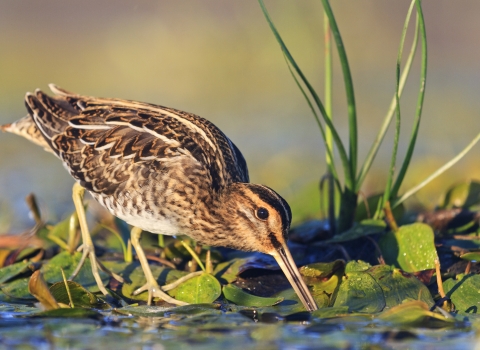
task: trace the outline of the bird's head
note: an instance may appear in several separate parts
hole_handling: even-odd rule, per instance
[[[233,183],[227,188],[224,199],[223,208],[228,225],[229,243],[224,245],[237,249],[248,251],[256,251],[268,254],[274,257],[290,282],[307,310],[311,311],[316,310],[317,307],[294,262],[286,243],[292,217],[291,210],[288,204],[278,193],[266,186],[247,183]]]

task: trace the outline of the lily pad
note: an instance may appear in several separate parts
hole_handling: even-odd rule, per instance
[[[336,299],[333,306],[336,307],[348,306],[350,312],[373,313],[382,311],[386,305],[386,303],[382,289],[375,279],[369,274],[365,272],[352,272],[346,274],[339,288]]]
[[[398,267],[407,272],[415,272],[435,268],[435,259],[437,259],[437,254],[434,242],[434,233],[431,227],[422,223],[416,223],[400,227],[397,232],[389,232],[381,237],[379,244],[386,263]]]
[[[479,313],[480,301],[479,297],[480,285],[480,275],[474,275],[470,274],[468,275],[458,275],[456,280],[452,279],[449,279],[443,283],[444,288],[447,296],[450,297],[457,310],[468,313]]]
[[[218,280],[213,275],[206,273],[204,273],[199,276],[194,277],[188,280],[169,292],[169,294],[173,296],[177,299],[192,304],[207,303],[211,303],[217,299],[221,294],[221,286]]]
[[[283,298],[273,297],[268,298],[264,297],[255,296],[244,291],[240,288],[234,285],[230,284],[223,287],[223,293],[226,299],[238,305],[253,307],[263,307],[275,305],[283,301]]]
[[[394,307],[410,300],[416,300],[420,301],[429,307],[433,306],[434,302],[428,288],[413,275],[404,272],[398,269],[385,265],[378,265],[371,268],[367,271],[375,280],[382,289],[387,308]]]
[[[61,270],[63,270],[67,278],[72,274],[78,265],[82,255],[81,251],[73,254],[66,252],[61,252],[44,264],[41,269],[45,279],[47,282],[52,284],[63,280],[63,276]],[[91,268],[90,260],[86,258],[85,262],[75,280],[76,281],[91,292],[98,292],[99,289],[93,276]],[[105,286],[109,281],[110,277],[104,272],[100,271],[100,276]]]

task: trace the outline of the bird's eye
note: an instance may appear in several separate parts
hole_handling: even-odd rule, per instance
[[[268,218],[269,214],[268,210],[265,208],[261,207],[257,209],[256,214],[257,217],[262,220],[266,220]]]

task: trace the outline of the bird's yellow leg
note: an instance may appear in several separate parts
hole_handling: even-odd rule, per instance
[[[144,291],[148,291],[148,297],[147,304],[151,306],[152,298],[154,297],[158,297],[170,303],[177,305],[187,305],[187,303],[175,299],[171,297],[167,294],[162,291],[152,273],[150,268],[145,254],[140,244],[140,239],[142,231],[141,228],[133,227],[131,231],[131,241],[142,267],[145,276],[147,281],[145,285],[136,290],[133,294],[137,295]]]
[[[83,201],[85,189],[77,183],[73,186],[72,195],[73,201],[76,209],[81,231],[83,245],[78,249],[84,251],[79,263],[75,270],[72,274],[69,279],[72,280],[77,276],[87,257],[90,259],[92,269],[92,273],[100,290],[104,295],[108,295],[108,293],[104,286],[99,273],[99,268],[121,282],[123,282],[123,278],[105,268],[97,259],[95,253],[93,242],[88,229]]]

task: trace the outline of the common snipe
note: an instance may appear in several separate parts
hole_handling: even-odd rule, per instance
[[[83,211],[82,196],[85,189],[114,215],[132,225],[132,241],[148,283],[137,291],[149,290],[149,304],[153,296],[178,304],[182,304],[162,291],[152,274],[139,241],[142,230],[168,235],[186,234],[201,244],[227,247],[247,251],[257,251],[273,255],[308,311],[316,310],[317,306],[298,270],[286,244],[287,235],[291,221],[291,211],[286,201],[274,191],[266,186],[248,183],[249,179],[245,160],[238,148],[212,123],[196,115],[170,108],[128,100],[97,98],[77,95],[50,84],[51,90],[56,94],[53,98],[38,90],[33,94],[27,93],[25,99],[28,115],[14,123],[2,126],[3,130],[21,135],[53,153],[62,160],[64,165],[77,182],[74,188],[74,202],[79,213],[83,242],[83,260],[88,256],[92,262],[92,270],[102,291],[106,293],[98,273],[97,262]]]

